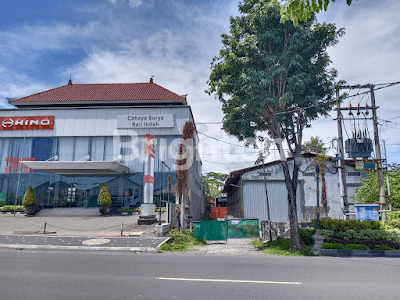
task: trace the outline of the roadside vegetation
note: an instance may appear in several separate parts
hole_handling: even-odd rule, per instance
[[[207,242],[203,240],[195,238],[192,230],[185,230],[184,234],[179,231],[175,230],[171,230],[167,235],[173,237],[170,241],[161,245],[158,252],[165,252],[163,251],[172,252],[184,252],[189,251],[196,250],[198,246],[203,246],[207,244]]]
[[[306,229],[302,228],[304,229],[300,229],[300,235],[305,245],[300,251],[290,251],[290,238],[279,238],[275,241],[263,243],[261,240],[256,240],[252,241],[253,247],[260,249],[264,253],[269,255],[288,256],[313,256],[311,251],[311,247],[313,244],[313,240],[311,236],[315,233],[315,229]]]
[[[400,250],[400,211],[393,211],[388,213],[388,223],[384,223],[377,221],[338,220],[323,218],[320,221],[321,234],[326,238],[322,248],[325,249],[341,249],[364,250]],[[290,239],[286,238],[278,238],[276,241],[264,243],[260,240],[256,240],[252,242],[253,246],[260,249],[265,253],[270,255],[291,256],[312,256],[311,248],[314,242],[311,236],[315,233],[316,219],[312,223],[314,229],[300,229],[300,234],[305,246],[299,251],[289,251]]]

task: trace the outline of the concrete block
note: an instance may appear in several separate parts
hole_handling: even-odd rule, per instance
[[[155,205],[153,204],[146,204],[146,203],[141,205],[141,216],[155,216]]]
[[[353,250],[353,256],[363,257],[368,256],[370,256],[370,251],[368,250]]]
[[[169,232],[171,225],[170,227],[170,223],[163,223],[160,225],[155,225],[155,229],[159,234],[163,235]]]
[[[384,253],[385,251],[385,256],[388,257],[400,257],[400,250],[385,250]]]
[[[321,249],[321,255],[324,256],[336,256],[334,257],[338,256],[337,249]]]
[[[369,253],[370,251],[370,256],[375,257],[385,257],[385,250],[370,250]]]

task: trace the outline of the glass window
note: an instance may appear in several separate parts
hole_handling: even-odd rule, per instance
[[[59,161],[72,161],[73,159],[74,142],[74,138],[72,137],[63,137],[59,139]]]
[[[91,151],[91,160],[94,161],[103,161],[104,156],[105,142],[105,137],[94,137],[92,138]]]
[[[113,137],[107,137],[105,138],[104,157],[104,161],[113,161],[114,157],[113,156]]]
[[[74,160],[77,161],[81,160],[85,160],[85,157],[89,154],[89,138],[87,137],[76,137],[75,140],[75,155]],[[87,161],[88,159],[88,158],[86,159]]]

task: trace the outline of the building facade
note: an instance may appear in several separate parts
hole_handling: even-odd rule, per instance
[[[155,203],[162,197],[160,191],[168,187],[168,178],[170,174],[172,186],[176,183],[176,165],[177,149],[180,144],[183,126],[188,121],[194,122],[190,106],[187,103],[186,97],[178,95],[156,84],[151,80],[147,83],[119,84],[74,84],[70,81],[67,85],[37,94],[8,101],[17,108],[0,110],[0,200],[13,205],[16,197],[19,203],[28,185],[32,185],[36,194],[38,205],[56,207],[90,207],[97,206],[97,196],[103,182],[107,182],[114,207],[131,206],[136,207],[143,203],[144,147],[145,134],[151,134],[156,138],[155,151],[154,177]],[[202,197],[201,162],[197,153],[194,149],[189,170],[190,208],[195,220],[200,219],[203,210]],[[196,149],[198,139],[196,131],[192,148]]]
[[[235,171],[231,173],[227,181],[224,189],[228,195],[228,210],[229,214],[239,218],[252,219],[259,219],[260,222],[268,219],[268,212],[266,202],[268,193],[268,198],[270,210],[270,217],[272,222],[288,222],[288,204],[287,200],[288,194],[280,161],[275,161],[265,164],[265,174],[267,189],[267,194],[265,187],[263,166],[259,165]],[[310,169],[303,172],[299,172],[296,195],[297,211],[299,222],[307,222],[316,217],[317,196],[316,193],[316,176],[314,170]],[[332,218],[343,218],[343,203],[340,186],[339,173],[332,174],[325,171],[327,209],[320,202],[321,216],[328,216]],[[355,170],[354,162],[350,163],[346,163],[347,177],[347,184],[348,198],[350,203],[356,202],[352,198],[356,188],[361,185],[360,179],[365,178],[365,171],[361,170]],[[314,154],[304,154],[303,159],[302,170],[314,162]],[[335,171],[334,162],[328,162],[331,171]],[[293,160],[288,161],[291,174],[293,169]],[[322,187],[322,183],[320,182],[320,191]]]

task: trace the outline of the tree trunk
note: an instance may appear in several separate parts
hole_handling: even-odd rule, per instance
[[[299,224],[297,215],[296,192],[297,188],[298,170],[294,165],[293,174],[293,178],[291,178],[289,168],[287,161],[283,161],[282,164],[285,179],[285,183],[288,191],[288,209],[290,225],[290,251],[298,251],[305,245],[301,238],[299,228]]]

